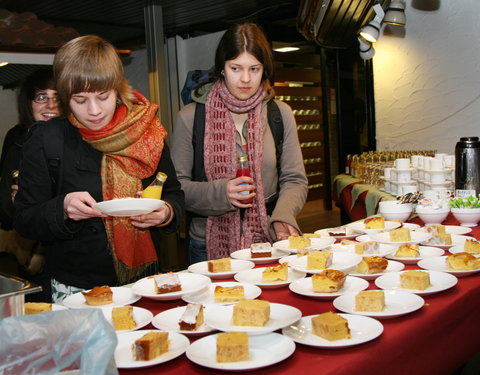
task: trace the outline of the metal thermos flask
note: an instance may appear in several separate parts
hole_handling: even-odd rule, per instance
[[[456,145],[455,150],[455,195],[458,197],[462,197],[472,195],[478,196],[480,193],[480,144],[479,137],[462,137]]]

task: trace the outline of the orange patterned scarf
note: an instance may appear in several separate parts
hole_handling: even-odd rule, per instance
[[[136,192],[143,189],[141,180],[151,176],[155,173],[162,153],[166,131],[161,124],[157,115],[158,105],[151,103],[142,95],[135,91],[135,101],[130,113],[123,104],[118,107],[110,123],[99,130],[93,131],[86,128],[71,114],[69,119],[73,126],[77,127],[84,140],[97,150],[103,152],[101,171],[103,196],[104,200],[136,196]],[[104,220],[117,275],[120,284],[128,282],[141,273],[149,266],[157,260],[157,255],[149,230],[141,230],[131,225],[129,218],[117,217],[110,217]]]

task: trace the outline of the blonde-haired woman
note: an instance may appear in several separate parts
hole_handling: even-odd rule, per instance
[[[115,49],[111,44],[96,36],[89,35],[74,39],[64,45],[57,53],[54,60],[54,73],[65,117],[49,121],[49,127],[56,127],[55,133],[45,131],[44,127],[35,127],[24,147],[24,162],[20,168],[19,191],[16,198],[15,229],[25,236],[46,242],[47,265],[52,276],[52,296],[54,301],[59,301],[69,294],[101,285],[117,285],[133,281],[158,270],[159,234],[177,231],[184,205],[184,194],[180,188],[165,140],[166,133],[157,116],[158,106],[149,102],[143,95],[131,89],[124,75],[121,61]],[[94,209],[93,205],[99,201],[135,196],[151,182],[159,171],[166,173],[168,178],[164,186],[162,198],[166,204],[152,213],[128,218],[109,217]],[[50,149],[62,150],[56,155],[58,172],[53,173],[49,157]]]

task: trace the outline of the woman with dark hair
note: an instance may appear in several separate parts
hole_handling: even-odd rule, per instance
[[[68,295],[82,290],[104,285],[115,286],[135,281],[159,271],[160,234],[176,232],[184,207],[184,195],[178,182],[165,140],[166,132],[157,115],[158,106],[130,87],[124,73],[122,63],[114,47],[106,41],[96,36],[88,35],[71,40],[61,47],[54,57],[54,74],[65,118],[54,119],[45,126],[35,126],[24,147],[19,179],[19,190],[15,200],[15,229],[25,237],[41,240],[45,245],[48,269],[51,275],[52,299],[59,302]],[[137,196],[154,180],[158,172],[164,172],[168,177],[163,186],[164,205],[150,213],[129,217],[111,217],[93,208],[97,202]],[[50,174],[47,148],[51,145],[61,149],[57,164],[59,171],[55,177]],[[49,136],[54,130],[56,137]],[[57,178],[54,185],[52,177]]]
[[[186,208],[190,215],[188,256],[191,263],[228,256],[233,251],[250,247],[251,243],[281,240],[300,233],[295,219],[305,203],[307,192],[307,181],[293,113],[287,104],[276,100],[283,122],[282,153],[277,161],[276,144],[267,120],[267,103],[273,100],[274,92],[270,83],[274,65],[270,46],[265,35],[256,24],[244,23],[230,27],[222,37],[216,50],[214,74],[211,81],[195,90],[192,95],[195,102],[187,105],[178,113],[173,138],[172,155],[178,176],[186,197]],[[236,177],[237,159],[241,156],[247,156],[251,177]],[[204,133],[198,131],[195,124],[196,110],[205,104]],[[198,174],[195,166],[200,156],[204,173]],[[200,136],[203,146],[198,146]]]

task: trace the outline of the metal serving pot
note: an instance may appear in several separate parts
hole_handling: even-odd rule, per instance
[[[0,273],[0,319],[7,317],[24,315],[24,306],[25,294],[33,293],[41,291],[43,287],[32,284],[28,281],[20,278],[2,273]]]

